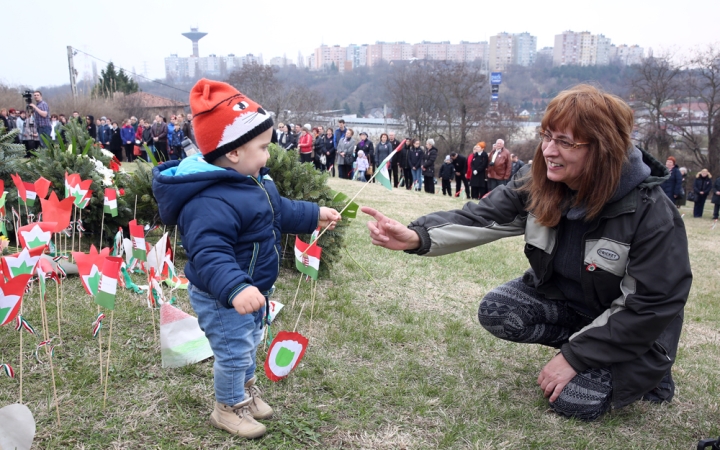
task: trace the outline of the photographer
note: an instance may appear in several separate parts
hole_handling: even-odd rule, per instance
[[[42,95],[40,91],[35,91],[32,95],[37,104],[33,104],[31,99],[29,97],[30,92],[27,90],[23,96],[28,104],[28,108],[34,109],[34,124],[39,136],[45,135],[49,139],[51,138],[52,128],[48,104],[42,100]],[[45,147],[45,142],[41,140],[41,145]]]

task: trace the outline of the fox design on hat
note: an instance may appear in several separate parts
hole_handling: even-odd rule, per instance
[[[195,136],[199,147],[206,161],[211,162],[223,155],[245,144],[273,126],[272,117],[258,104],[238,91],[229,84],[211,80],[201,79],[193,88],[190,95],[190,103],[193,115],[193,123]]]

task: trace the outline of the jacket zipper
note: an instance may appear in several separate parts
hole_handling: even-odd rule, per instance
[[[277,240],[275,229],[273,224],[273,248],[276,254],[277,264],[277,272],[279,275],[280,269],[280,258],[279,253],[275,244]],[[267,191],[257,178],[253,176],[250,177],[258,184],[258,186],[262,189],[266,196],[269,204],[271,208],[271,210],[273,217],[273,221],[274,223],[274,208],[267,192]]]

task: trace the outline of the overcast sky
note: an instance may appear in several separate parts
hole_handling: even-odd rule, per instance
[[[15,11],[3,15],[4,44],[0,46],[0,83],[36,87],[69,83],[66,46],[72,46],[97,58],[154,78],[164,78],[164,58],[172,53],[188,57],[192,52],[191,42],[180,34],[195,26],[208,34],[199,43],[200,56],[254,53],[262,55],[266,63],[273,57],[285,55],[296,62],[299,50],[306,57],[323,42],[328,45],[369,44],[377,41],[417,43],[423,41],[487,41],[492,34],[528,32],[538,37],[538,49],[553,45],[555,35],[567,30],[604,34],[615,44],[639,45],[657,51],[671,49],[681,55],[690,49],[720,41],[720,0],[606,0],[601,2],[560,0],[544,2],[534,1],[393,1],[366,0],[359,2],[318,1],[175,0],[169,1],[115,2],[39,0],[25,5],[4,0],[3,5],[14,4]],[[80,79],[92,73],[92,59],[80,52],[74,60]],[[98,73],[106,63],[97,60]]]

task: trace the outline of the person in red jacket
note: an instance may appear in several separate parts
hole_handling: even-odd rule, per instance
[[[298,141],[298,147],[300,155],[300,159],[301,163],[312,162],[313,142],[312,137],[309,132],[311,130],[311,126],[308,124],[306,124],[302,127]]]
[[[488,156],[488,167],[487,171],[488,187],[488,191],[492,191],[497,186],[507,184],[511,176],[512,163],[509,151],[504,146],[504,140],[498,139],[493,146],[493,150]]]

